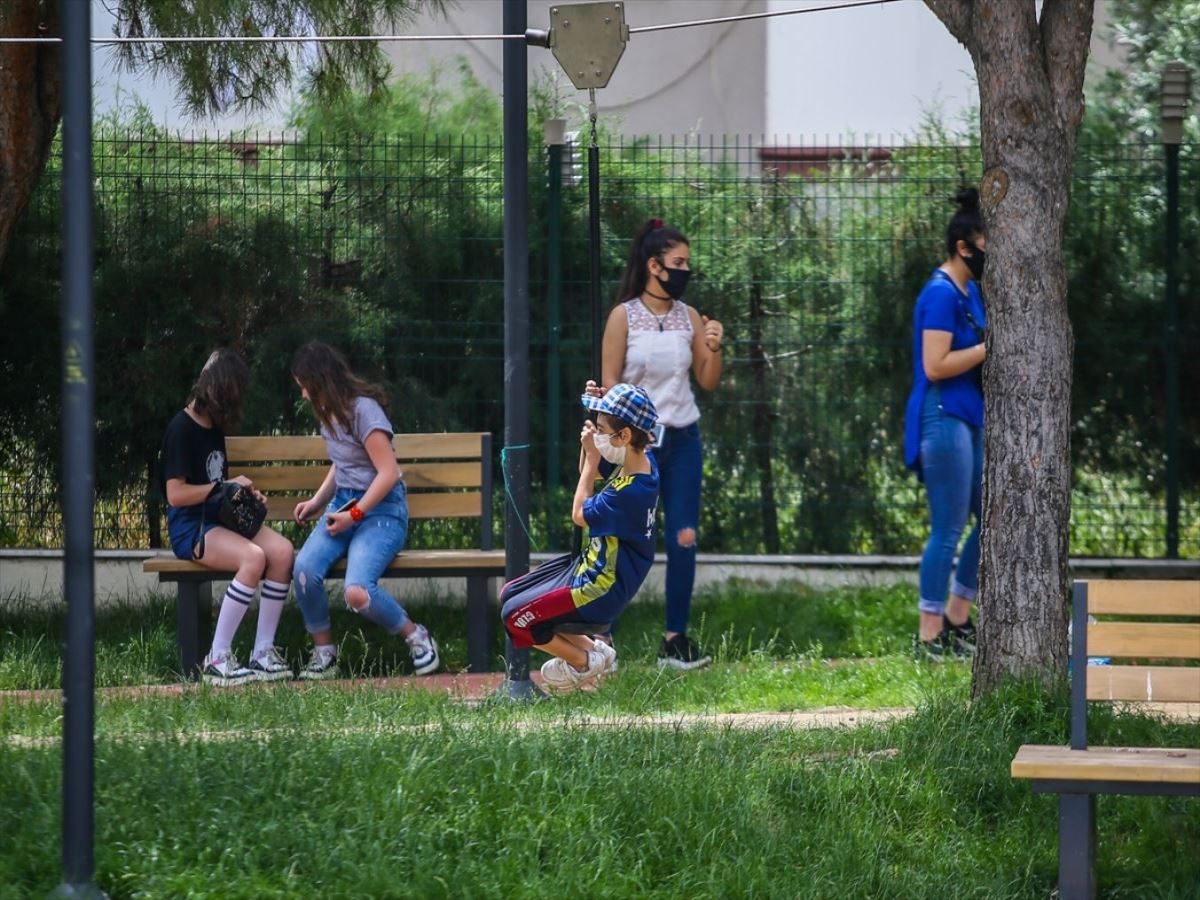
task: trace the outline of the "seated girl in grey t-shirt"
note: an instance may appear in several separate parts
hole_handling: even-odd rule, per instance
[[[337,675],[337,649],[334,643],[324,579],[333,564],[346,557],[345,596],[348,607],[387,630],[406,639],[417,675],[433,673],[440,665],[437,646],[425,627],[413,622],[398,602],[378,585],[379,578],[404,545],[408,526],[406,488],[394,456],[392,426],[383,408],[388,400],[382,388],[356,376],[341,353],[320,341],[311,341],[296,351],[290,371],[318,419],[332,466],[314,497],[296,504],[294,517],[298,524],[321,516],[297,556],[294,568],[294,589],[307,629],[314,639],[314,654],[299,676],[315,680]]]

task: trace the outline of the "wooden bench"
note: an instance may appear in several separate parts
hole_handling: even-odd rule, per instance
[[[505,575],[505,551],[492,549],[492,522],[491,435],[478,433],[445,433],[437,434],[396,434],[392,443],[407,486],[410,519],[479,518],[479,549],[453,550],[403,550],[383,574],[390,578],[429,577],[464,577],[467,585],[468,657],[470,671],[488,671],[491,621],[489,579]],[[317,491],[329,467],[324,441],[319,436],[248,436],[227,438],[231,477],[246,475],[268,496],[268,522],[291,521],[295,504]],[[187,678],[198,678],[204,644],[210,639],[212,624],[211,581],[231,579],[234,573],[216,571],[162,552],[144,562],[143,571],[157,575],[160,583],[177,583],[177,619],[182,671]],[[332,568],[330,577],[337,578],[345,571],[344,559]]]
[[[1095,802],[1098,794],[1200,795],[1200,749],[1149,747],[1087,747],[1087,701],[1167,702],[1200,703],[1200,667],[1180,665],[1087,665],[1088,656],[1141,661],[1200,660],[1200,584],[1195,581],[1079,581],[1074,584],[1072,617],[1071,746],[1022,745],[1011,764],[1011,777],[1032,780],[1033,791],[1059,794],[1059,890],[1062,900],[1092,900],[1096,892],[1094,861],[1096,848]],[[1089,613],[1126,619],[1184,617],[1193,622],[1104,621],[1088,623]]]

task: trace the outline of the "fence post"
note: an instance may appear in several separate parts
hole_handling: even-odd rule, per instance
[[[1180,406],[1179,376],[1178,305],[1179,183],[1179,144],[1168,144],[1164,147],[1166,154],[1166,269],[1165,384],[1166,419],[1165,425],[1166,483],[1166,557],[1176,560],[1179,556],[1180,477],[1179,468],[1179,428]]]
[[[1166,423],[1165,427],[1166,479],[1166,557],[1178,559],[1180,494],[1179,485],[1179,424],[1178,272],[1179,214],[1179,148],[1183,135],[1183,126],[1191,91],[1191,71],[1185,63],[1176,60],[1165,65],[1160,82],[1160,107],[1161,139],[1164,146],[1166,167],[1166,246],[1165,250],[1166,318],[1164,339]]]
[[[565,120],[556,118],[544,121],[544,140],[547,148],[548,170],[547,217],[548,237],[547,250],[547,395],[545,495],[553,499],[553,486],[557,484],[561,471],[561,462],[559,458],[561,383],[560,337],[562,240],[562,169],[565,132]],[[553,510],[548,510],[547,523],[553,521]]]

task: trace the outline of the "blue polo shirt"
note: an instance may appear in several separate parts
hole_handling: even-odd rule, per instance
[[[981,340],[967,317],[968,310],[980,328],[986,328],[986,315],[981,294],[975,281],[969,281],[967,294],[962,293],[948,275],[940,269],[935,270],[917,297],[913,315],[913,386],[907,403],[905,419],[905,464],[920,476],[919,463],[922,409],[931,382],[925,374],[923,362],[923,331],[928,330],[946,331],[952,334],[950,350],[961,350],[977,345]],[[954,377],[938,381],[943,411],[976,427],[983,427],[984,408],[977,367]]]

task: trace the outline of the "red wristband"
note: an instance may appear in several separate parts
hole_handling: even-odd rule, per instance
[[[353,521],[358,522],[362,521],[365,517],[365,513],[361,509],[356,503],[349,508],[349,513]]]

